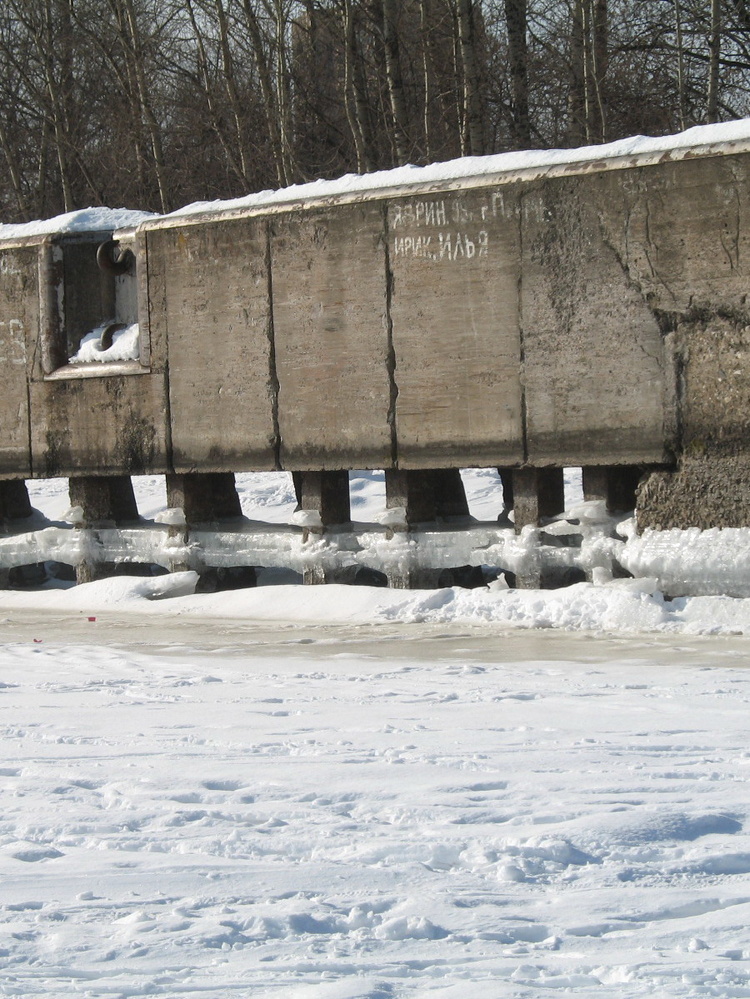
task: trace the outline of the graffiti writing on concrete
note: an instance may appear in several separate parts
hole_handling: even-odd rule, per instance
[[[393,235],[392,252],[394,256],[451,262],[467,261],[489,256],[490,236],[486,224],[494,219],[507,217],[508,210],[502,191],[491,191],[481,203],[469,205],[460,197],[448,198],[415,199],[391,204],[389,211],[389,225]]]

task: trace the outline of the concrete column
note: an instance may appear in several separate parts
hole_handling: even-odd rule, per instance
[[[297,473],[299,480],[299,502],[302,510],[317,511],[320,515],[323,527],[333,525],[348,524],[351,520],[349,485],[349,475],[347,470],[335,470],[333,471],[308,471]]]
[[[83,511],[83,522],[80,529],[90,529],[109,524],[120,524],[138,520],[138,512],[131,480],[129,476],[84,476],[69,478],[69,495],[71,506],[80,506]],[[76,567],[76,583],[84,583],[114,575],[115,563],[83,559]]]
[[[513,509],[514,505],[513,476],[516,469],[505,467],[498,467],[497,470],[501,480],[502,487],[503,509],[497,519],[508,523],[508,514]]]
[[[14,520],[26,518],[32,514],[32,509],[25,481],[22,479],[0,480],[0,520]]]
[[[220,473],[198,473],[170,474],[166,475],[167,503],[168,507],[181,507],[184,511],[186,523],[190,526],[243,516],[233,473]]]
[[[608,512],[612,513],[619,512],[624,513],[635,509],[636,501],[636,490],[643,471],[640,466],[624,465],[626,466],[593,466],[583,467],[582,473],[584,500],[605,500]]]
[[[431,472],[433,480],[433,491],[436,511],[438,518],[469,517],[469,509],[464,486],[459,469],[438,469]]]
[[[469,516],[469,509],[459,469],[391,470],[385,470],[386,504],[388,508],[404,507],[406,514],[406,526],[434,522],[441,519]],[[389,572],[389,585],[394,588],[431,588],[437,585],[440,574],[446,570],[425,568],[418,565],[410,565],[406,557],[399,569]]]
[[[309,533],[324,533],[328,526],[349,524],[351,519],[349,484],[349,475],[347,470],[335,470],[331,471],[309,471],[293,473],[300,510],[318,512],[322,525],[318,528],[308,528]],[[316,585],[336,581],[337,575],[335,570],[331,570],[320,564],[316,564],[307,567],[303,572],[303,585]]]
[[[406,521],[409,525],[426,522],[432,522],[440,518],[469,516],[469,509],[459,469],[395,470],[387,469],[385,473],[386,495],[387,508],[402,507],[406,510]]]
[[[25,519],[33,513],[25,481],[21,479],[0,480],[0,528],[7,528],[9,522]],[[0,568],[0,589],[6,589],[20,580],[22,585],[27,582],[32,583],[42,582],[46,576],[41,564],[30,564],[25,566],[17,566],[13,568]]]
[[[540,526],[542,520],[560,514],[564,509],[564,472],[562,468],[522,468],[513,470],[512,485],[514,504],[514,520],[516,532],[520,532],[525,525]],[[533,559],[524,570],[516,573],[516,587],[526,589],[541,588],[544,584],[540,567]]]
[[[138,520],[139,516],[131,479],[127,476],[86,476],[84,477],[70,477],[69,482],[69,494],[71,506],[80,506],[83,510],[84,521],[87,526],[110,522],[118,524]]]
[[[542,520],[560,514],[564,509],[564,473],[562,468],[527,468],[513,469],[512,484],[514,517],[516,533],[526,525],[539,526]]]

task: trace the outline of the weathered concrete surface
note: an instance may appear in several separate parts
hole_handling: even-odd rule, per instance
[[[168,352],[173,468],[179,472],[276,468],[275,385],[272,351],[266,225],[262,219],[224,220],[213,226],[191,226],[148,233],[149,301],[149,328],[152,356],[166,343]]]
[[[348,524],[351,520],[351,513],[348,472],[344,470],[335,470],[331,471],[307,471],[299,473],[300,497],[300,508],[304,511],[314,511],[320,514],[321,527]]]
[[[559,515],[565,509],[564,496],[564,476],[562,468],[540,468],[529,467],[515,470],[512,474],[516,533],[528,525],[538,525],[542,520]]]
[[[750,525],[750,363],[750,316],[738,309],[723,316],[708,308],[692,316],[688,313],[668,338],[678,361],[680,380],[681,451],[676,473],[667,471],[652,475],[639,488],[637,503],[638,528],[738,527]]]
[[[405,525],[455,518],[469,517],[469,508],[459,469],[395,469],[385,471],[386,503],[387,508],[403,508],[405,515]]]
[[[582,471],[583,496],[585,500],[600,500],[605,502],[607,511],[611,513],[633,511],[636,505],[636,494],[640,479],[646,470],[640,466],[583,466]]]
[[[674,397],[673,376],[657,320],[611,245],[610,230],[627,228],[630,206],[626,171],[549,180],[534,186],[523,195],[523,257],[522,314],[528,461],[533,464],[583,465],[669,461],[672,445],[668,407]]]
[[[393,460],[391,363],[387,316],[386,266],[383,206],[378,203],[336,209],[281,215],[272,220],[273,325],[279,393],[278,418],[281,441],[280,458],[282,468],[318,470],[390,466]]]
[[[397,449],[400,468],[433,468],[453,464],[460,453],[463,464],[521,463],[524,457],[520,375],[519,284],[521,270],[519,192],[515,186],[494,189],[415,196],[391,201],[388,210],[389,260],[392,274],[391,313],[395,359]]]
[[[131,478],[127,476],[71,476],[69,480],[69,499],[72,507],[80,506],[83,512],[83,522],[88,526],[107,524],[123,525],[137,521],[139,516]]]
[[[38,249],[33,246],[10,249],[0,253],[0,363],[3,373],[3,391],[0,397],[0,475],[30,476],[31,472],[31,457],[29,443],[29,412],[27,390],[28,360],[27,346],[31,331],[39,328]]]
[[[748,156],[727,156],[668,165],[657,171],[635,170],[630,180],[632,206],[626,240],[622,239],[619,248],[631,279],[659,319],[678,376],[677,425],[679,432],[677,471],[654,474],[638,489],[638,527],[733,527],[750,525],[750,466],[747,443],[750,438],[750,311],[747,304],[747,275],[750,264],[750,207],[747,200],[750,172]]]
[[[32,471],[36,478],[68,475],[139,474],[166,471],[167,465],[166,423],[164,408],[166,389],[164,376],[151,374],[123,375],[102,375],[98,377],[85,378],[75,377],[36,381],[30,384],[31,411],[33,415],[31,431]]]
[[[98,269],[95,249],[109,234],[80,234],[36,237],[0,247],[0,360],[4,361],[4,391],[0,409],[0,475],[125,474],[164,470],[167,462],[167,432],[164,376],[151,375],[135,361],[128,366],[136,375],[115,374],[109,365],[89,373],[95,377],[85,377],[85,372],[66,363],[69,355],[77,350],[82,334],[116,315],[115,279]]]
[[[146,471],[226,476],[237,470],[282,468],[319,475],[360,467],[386,468],[406,507],[429,507],[438,518],[450,495],[464,509],[453,485],[460,465],[476,464],[529,473],[580,464],[611,504],[618,489],[630,496],[636,468],[662,467],[639,486],[639,526],[736,526],[750,523],[750,313],[747,278],[750,231],[750,154],[713,154],[656,163],[576,164],[549,176],[496,175],[381,191],[306,205],[282,205],[151,221],[124,236],[136,250],[137,273],[117,280],[95,267],[96,245],[111,234],[61,234],[0,244],[0,360],[5,361],[5,390],[0,406],[0,477],[122,475]],[[113,317],[126,321],[137,315],[141,328],[141,360],[76,373],[66,362],[84,332]]]
[[[734,310],[744,308],[747,292],[745,273],[750,245],[748,186],[750,182],[750,157],[728,155],[663,164],[656,168],[641,168],[624,172],[620,184],[627,197],[627,214],[611,227],[612,238],[618,230],[621,237],[617,248],[632,281],[654,310],[681,315],[697,307],[714,311]]]
[[[23,519],[32,515],[33,511],[25,481],[18,479],[0,480],[0,521],[10,521]]]

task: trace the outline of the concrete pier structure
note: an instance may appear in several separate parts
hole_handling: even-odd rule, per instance
[[[389,507],[403,507],[406,527],[468,516],[458,469],[465,466],[499,467],[517,529],[561,512],[563,466],[583,466],[585,494],[616,510],[636,504],[639,527],[750,526],[750,322],[745,273],[750,252],[750,140],[702,141],[699,129],[693,142],[657,153],[540,159],[537,166],[491,167],[446,178],[393,175],[393,182],[323,193],[316,188],[151,219],[129,229],[0,235],[0,352],[6,385],[0,405],[0,464],[6,520],[23,507],[20,482],[33,477],[70,476],[81,505],[121,521],[127,476],[153,471],[168,475],[169,505],[183,507],[187,526],[241,516],[233,473],[284,469],[296,473],[302,509],[319,511],[323,528],[350,520],[346,473],[352,468],[385,468]],[[79,361],[82,339],[95,330],[103,354],[118,328],[138,323],[137,349],[124,359]]]

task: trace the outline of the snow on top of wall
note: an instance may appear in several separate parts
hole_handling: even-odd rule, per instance
[[[152,213],[134,211],[127,209],[113,209],[102,207],[92,207],[66,213],[50,219],[14,224],[0,224],[0,240],[17,239],[60,233],[107,231],[134,226],[147,219],[157,217]]]
[[[361,175],[349,174],[335,180],[321,180],[276,190],[267,190],[230,200],[192,203],[165,217],[174,218],[208,212],[241,210],[302,201],[362,194],[367,192],[426,184],[434,184],[499,174],[533,170],[539,171],[589,162],[600,164],[604,161],[675,154],[686,150],[750,142],[750,118],[706,126],[696,126],[678,134],[659,137],[634,136],[602,145],[559,149],[514,151],[486,156],[465,157],[421,167],[411,165]]]
[[[633,136],[606,144],[562,149],[514,151],[486,156],[464,157],[420,167],[411,165],[365,174],[347,174],[335,180],[319,180],[275,190],[265,190],[234,199],[194,202],[165,216],[125,209],[89,208],[71,212],[48,219],[16,224],[0,224],[0,240],[19,239],[49,234],[116,230],[163,219],[178,220],[183,217],[218,211],[224,212],[239,211],[332,198],[362,195],[373,192],[460,181],[503,174],[533,171],[540,172],[590,163],[602,170],[607,161],[634,160],[672,155],[676,158],[692,150],[707,154],[724,151],[730,152],[733,144],[750,147],[750,118],[712,125],[696,126],[674,135],[658,137]]]

